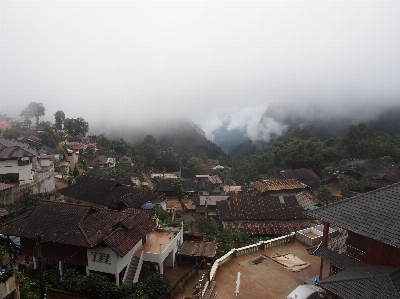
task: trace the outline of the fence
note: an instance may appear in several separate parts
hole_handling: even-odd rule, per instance
[[[198,264],[197,264],[194,266],[185,274],[171,287],[171,291],[169,297],[170,298],[174,298],[175,296],[186,283],[188,281],[198,274],[198,269],[200,265]]]
[[[233,257],[246,255],[261,250],[269,248],[289,242],[293,240],[295,233],[293,233],[283,236],[266,241],[261,241],[255,244],[254,244],[239,248],[235,248],[231,250],[223,256],[215,261],[211,269],[210,274],[210,281],[214,279],[215,276],[218,269],[226,263],[230,261]]]

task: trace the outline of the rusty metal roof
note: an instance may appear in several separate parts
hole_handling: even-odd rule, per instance
[[[298,202],[304,209],[308,209],[309,207],[317,205],[321,203],[316,199],[316,197],[305,191],[299,192],[301,193],[296,194],[296,198]]]
[[[232,225],[232,229],[238,230],[246,232],[251,236],[256,235],[280,235],[287,234],[310,227],[316,225],[311,222],[307,221],[280,221],[278,222],[251,222],[233,223],[229,223],[229,225]]]
[[[306,186],[300,182],[296,179],[288,179],[286,180],[264,180],[262,181],[265,186],[265,190],[263,191],[268,191],[287,190],[300,189],[304,189]]]
[[[302,207],[299,204],[294,196],[244,196],[240,197],[230,197],[226,200],[217,202],[217,207],[219,211],[220,219],[224,221],[241,220],[248,221],[263,220],[261,221],[272,220],[278,221],[281,220],[306,220],[307,218]]]
[[[216,254],[217,244],[213,242],[191,241],[185,241],[182,246],[178,253],[180,255],[188,256],[203,257],[207,257],[211,258],[215,257]]]
[[[222,184],[222,181],[218,175],[213,175],[215,176],[209,176],[208,178],[211,183],[211,184],[215,185],[216,184]]]

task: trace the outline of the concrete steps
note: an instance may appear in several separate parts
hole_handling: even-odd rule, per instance
[[[139,257],[134,256],[131,261],[129,265],[127,270],[128,272],[125,280],[123,284],[125,284],[123,285],[132,284],[138,267],[139,261]]]

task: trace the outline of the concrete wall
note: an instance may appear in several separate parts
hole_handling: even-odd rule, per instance
[[[32,186],[32,191],[34,194],[39,193],[50,193],[55,191],[56,190],[55,186],[55,182],[54,171],[47,171],[47,172],[36,174],[34,179],[35,183],[33,187]]]
[[[0,175],[10,173],[19,173],[19,180],[21,184],[25,183],[29,183],[33,182],[32,163],[26,165],[20,166],[18,164],[18,160],[7,160],[5,161],[0,161]]]
[[[88,269],[92,271],[96,271],[105,273],[116,274],[120,273],[130,262],[132,255],[139,250],[142,246],[142,240],[141,240],[122,258],[109,247],[98,247],[87,250],[88,265]]]
[[[101,272],[106,273],[116,274],[118,267],[118,256],[111,248],[107,247],[96,247],[98,248],[89,249],[87,250],[88,266],[89,270]]]

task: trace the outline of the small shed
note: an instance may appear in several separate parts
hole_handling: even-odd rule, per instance
[[[181,247],[178,253],[179,258],[180,262],[195,263],[200,263],[203,259],[208,263],[213,262],[217,252],[217,244],[213,242],[195,241],[185,241]]]

